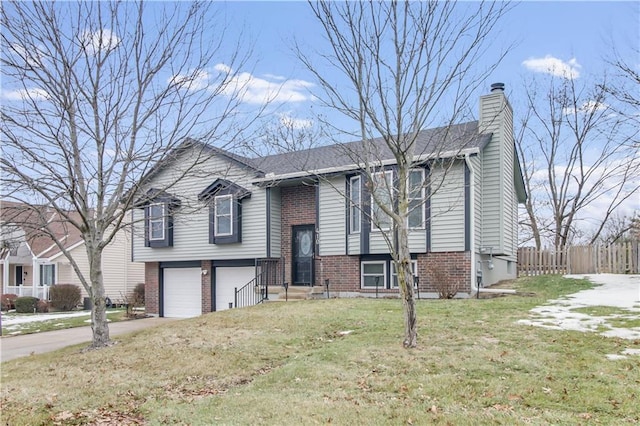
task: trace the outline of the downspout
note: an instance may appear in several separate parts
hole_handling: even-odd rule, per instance
[[[37,291],[35,287],[39,287],[40,279],[40,271],[38,259],[39,258],[34,255],[32,259],[32,267],[33,271],[32,276],[32,294],[33,294]]]
[[[474,176],[475,172],[470,161],[470,154],[465,152],[464,158],[466,165],[469,170],[470,200],[469,199],[470,207],[470,240],[471,270],[470,285],[472,293],[477,293],[479,289],[476,282],[477,263],[475,259],[475,187]]]
[[[9,260],[10,252],[8,252],[6,257],[3,260],[3,294],[9,293],[8,292],[9,280],[10,270],[9,272],[10,265]]]

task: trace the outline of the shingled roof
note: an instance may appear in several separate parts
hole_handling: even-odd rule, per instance
[[[60,249],[55,243],[53,238],[57,239],[66,248],[70,248],[83,240],[79,231],[52,209],[46,206],[28,205],[4,200],[0,200],[0,221],[7,227],[13,226],[22,228],[24,232],[24,238],[33,254],[37,257],[50,258],[61,253]],[[75,219],[79,219],[79,215],[76,211],[68,213]]]
[[[393,160],[394,156],[385,143],[383,137],[371,139],[366,146],[360,141],[322,146],[304,150],[273,155],[252,159],[244,159],[245,163],[251,164],[257,169],[266,174],[272,173],[277,176],[295,172],[314,171],[336,168],[347,167],[361,161],[354,160],[363,157],[358,155],[366,150],[375,153],[373,160],[369,155],[370,160],[381,161]],[[482,149],[490,140],[492,134],[478,134],[478,121],[474,121],[452,126],[423,130],[418,133],[414,151],[414,155],[429,156],[437,158],[447,155],[454,155],[462,150],[474,148]]]

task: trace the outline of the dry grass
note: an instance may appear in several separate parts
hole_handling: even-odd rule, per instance
[[[588,287],[587,282],[548,276],[514,282],[523,291],[536,293],[535,297],[509,297],[481,300],[432,300],[419,302],[420,348],[402,350],[402,318],[400,300],[340,299],[268,304],[248,309],[226,311],[189,320],[172,322],[160,329],[142,331],[120,339],[117,345],[98,351],[81,352],[80,347],[2,363],[2,422],[10,424],[326,424],[587,424],[635,424],[640,421],[640,357],[611,361],[604,356],[640,344],[591,334],[555,331],[515,324],[532,307],[549,298]]]

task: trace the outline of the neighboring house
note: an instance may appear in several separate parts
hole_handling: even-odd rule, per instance
[[[81,288],[83,298],[88,295],[67,258],[50,236],[55,236],[69,252],[78,265],[85,277],[89,277],[88,259],[82,239],[77,229],[67,223],[53,210],[43,206],[36,211],[27,209],[22,204],[1,200],[0,205],[0,279],[3,294],[16,294],[20,296],[34,296],[47,301],[50,286],[58,284],[74,284]],[[119,302],[133,291],[136,284],[144,282],[144,266],[131,261],[131,233],[124,230],[117,234],[113,242],[105,248],[102,259],[105,293],[114,303]],[[47,232],[42,232],[45,225]]]
[[[150,184],[142,190],[134,216],[138,232],[134,233],[134,262],[144,262],[146,270],[146,312],[162,316],[189,317],[238,305],[236,292],[248,284],[249,291],[278,291],[285,282],[292,286],[328,286],[331,296],[344,297],[398,295],[397,280],[383,233],[368,219],[376,212],[370,201],[370,187],[359,167],[345,155],[344,144],[252,159],[238,156],[206,145],[192,142],[171,161],[157,166],[148,176]],[[436,297],[438,290],[434,270],[445,271],[444,279],[462,296],[475,294],[479,282],[485,285],[516,277],[517,246],[517,208],[526,198],[521,172],[514,146],[512,112],[501,84],[495,84],[491,93],[480,98],[480,121],[421,131],[416,160],[410,179],[418,184],[411,201],[416,207],[410,215],[410,249],[420,297]],[[170,181],[181,172],[196,149],[204,149],[212,155],[194,174],[172,186]],[[383,166],[374,179],[393,181],[395,162],[382,148]],[[443,158],[450,159],[446,174],[438,165]],[[380,140],[373,140],[370,147],[381,148]],[[447,149],[435,151],[444,139]],[[352,147],[362,146],[362,142],[353,142]]]

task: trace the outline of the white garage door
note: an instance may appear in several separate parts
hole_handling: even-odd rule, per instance
[[[248,267],[216,267],[216,284],[215,289],[216,295],[216,311],[224,310],[229,308],[229,303],[234,303],[235,295],[235,288],[239,289],[255,278],[255,267],[252,266]]]
[[[163,274],[163,292],[164,316],[169,317],[186,318],[198,316],[202,314],[202,306],[201,273],[201,268],[165,268]]]

